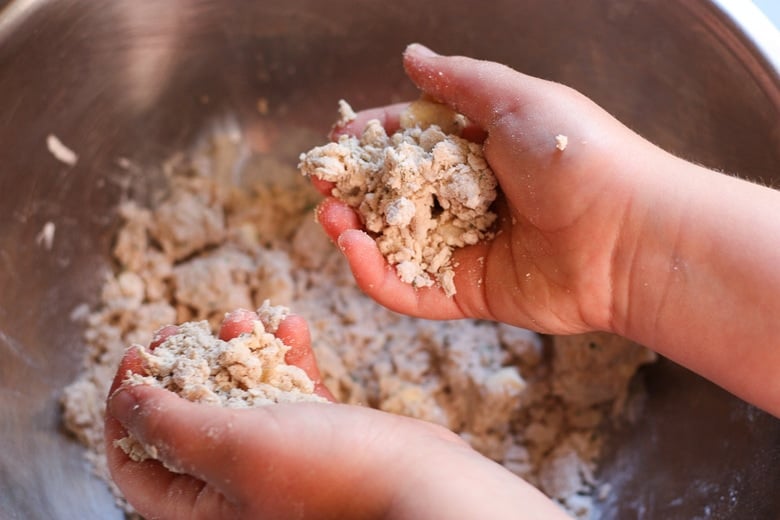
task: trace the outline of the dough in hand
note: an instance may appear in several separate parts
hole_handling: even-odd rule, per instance
[[[291,348],[274,335],[280,322],[289,311],[283,307],[271,306],[266,301],[258,311],[259,319],[255,320],[251,332],[242,334],[228,341],[222,340],[212,334],[207,321],[182,323],[177,333],[168,337],[154,349],[137,346],[146,374],[127,373],[122,385],[146,385],[158,387],[171,391],[190,401],[233,408],[247,408],[285,402],[329,402],[315,393],[315,384],[301,368],[285,363],[285,355]],[[114,442],[135,461],[159,458],[155,446],[144,445],[130,435]]]
[[[369,120],[360,138],[344,135],[336,142],[315,148],[300,156],[299,168],[303,174],[334,183],[332,195],[346,203],[357,211],[366,229],[375,237],[379,250],[395,269],[400,279],[417,287],[426,287],[438,284],[449,297],[456,293],[451,259],[453,250],[491,238],[490,228],[497,216],[489,209],[496,196],[497,180],[484,158],[482,147],[457,135],[465,124],[465,118],[443,105],[422,100],[411,104],[400,120],[401,129],[389,137],[378,120]]]

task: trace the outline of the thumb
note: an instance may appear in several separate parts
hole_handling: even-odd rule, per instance
[[[539,98],[543,88],[555,85],[551,82],[525,75],[501,64],[459,56],[442,56],[417,43],[408,46],[404,54],[404,65],[407,75],[423,91],[436,99],[449,105],[489,132],[495,124],[508,114],[517,114],[523,112],[523,107]]]
[[[130,433],[143,444],[155,449],[157,457],[168,466],[212,484],[229,495],[230,488],[224,484],[231,478],[230,469],[224,462],[234,457],[231,433],[236,414],[235,410],[213,406],[199,405],[181,398],[166,390],[143,385],[121,387],[109,397],[107,405],[107,416],[120,425],[125,434]],[[114,474],[114,478],[119,481],[123,476]],[[117,452],[113,457],[121,457],[117,450],[111,450]]]
[[[217,492],[222,501],[210,500],[226,511],[235,506],[249,516],[273,519],[294,517],[303,508],[321,513],[321,518],[343,517],[329,512],[339,511],[347,503],[354,514],[350,518],[372,518],[388,508],[393,496],[393,485],[401,477],[391,473],[406,468],[392,469],[408,439],[431,438],[431,430],[442,436],[438,428],[409,418],[392,416],[375,410],[336,404],[310,403],[281,404],[245,409],[231,409],[192,403],[164,390],[140,385],[122,388],[109,399],[109,414],[142,442],[156,447],[162,460],[207,484],[206,488]],[[126,493],[132,504],[150,503],[165,496],[151,481]],[[127,463],[122,471],[113,473],[123,491],[127,491],[133,471],[137,479],[138,468]],[[193,503],[189,510],[197,510],[197,493],[188,495]],[[215,511],[217,506],[209,506],[208,511]]]

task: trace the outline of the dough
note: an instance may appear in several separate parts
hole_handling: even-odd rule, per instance
[[[285,354],[291,349],[274,335],[281,320],[289,311],[283,307],[272,307],[266,301],[258,311],[260,319],[255,321],[253,330],[225,342],[212,334],[207,321],[182,323],[177,333],[169,337],[153,350],[137,345],[146,375],[127,373],[122,385],[146,385],[163,388],[173,392],[190,401],[233,408],[248,408],[282,402],[329,402],[314,393],[314,383],[302,369],[285,363]],[[142,445],[132,436],[115,441],[135,462],[150,458],[157,459],[156,447]]]
[[[206,320],[213,334],[225,314],[236,307],[259,308],[266,299],[292,308],[309,323],[314,351],[324,382],[340,402],[376,408],[442,424],[457,433],[479,451],[540,488],[575,516],[587,519],[601,484],[593,476],[604,441],[600,434],[607,421],[622,420],[624,409],[636,410],[627,388],[638,366],[655,358],[649,351],[614,336],[543,338],[533,332],[501,324],[477,320],[433,321],[410,318],[382,308],[359,290],[346,261],[315,221],[312,210],[321,198],[295,167],[300,150],[308,150],[322,138],[298,127],[263,136],[274,155],[250,154],[219,126],[212,137],[164,167],[170,172],[169,185],[147,205],[129,202],[119,207],[120,224],[113,253],[114,269],[107,273],[97,304],[86,314],[81,305],[72,317],[86,320],[84,373],[65,390],[63,419],[68,429],[89,448],[84,452],[97,473],[106,480],[123,508],[130,510],[109,478],[104,452],[103,427],[106,394],[128,344],[148,344],[156,329],[171,323]],[[181,219],[176,230],[156,222],[156,215],[175,213],[174,207],[190,215],[194,206],[203,218]],[[464,121],[450,114],[439,122],[456,130]]]
[[[336,142],[315,148],[300,156],[299,168],[303,174],[334,183],[332,194],[357,210],[367,230],[375,236],[378,247],[389,263],[394,266],[400,279],[417,287],[427,287],[438,283],[449,297],[456,293],[451,259],[453,250],[493,237],[490,228],[497,216],[489,209],[496,196],[497,182],[483,155],[482,146],[455,135],[465,123],[465,119],[444,106],[427,101],[417,101],[401,116],[401,129],[389,137],[378,120],[369,120],[360,138],[344,135]],[[342,100],[341,105],[342,122],[349,115],[354,119],[352,109]]]

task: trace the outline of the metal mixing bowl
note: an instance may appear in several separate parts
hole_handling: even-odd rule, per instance
[[[310,128],[325,134],[340,96],[359,108],[417,96],[400,67],[400,53],[408,42],[421,41],[443,53],[458,53],[500,61],[531,74],[567,83],[588,95],[646,137],[685,158],[771,184],[780,181],[780,106],[778,35],[747,1],[516,0],[425,2],[405,0],[385,1],[116,0],[0,1],[0,517],[13,519],[120,518],[104,485],[91,476],[82,459],[82,448],[60,430],[58,396],[79,371],[83,349],[82,327],[68,316],[81,302],[95,303],[116,222],[115,207],[125,184],[139,197],[155,179],[154,167],[138,175],[116,166],[118,156],[150,167],[191,142],[213,117],[230,111],[242,125],[281,128],[282,123]],[[614,491],[602,506],[602,518],[779,518],[780,509],[780,423],[667,361],[646,370],[647,412],[635,427],[612,434],[601,474],[614,482]],[[74,169],[57,162],[46,150],[46,135],[55,134],[80,155]],[[57,226],[51,251],[35,238],[49,220]],[[271,113],[262,116],[255,107],[259,98],[267,98]]]

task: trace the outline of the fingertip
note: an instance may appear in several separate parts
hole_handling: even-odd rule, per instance
[[[442,56],[426,51],[423,46],[413,45],[408,48],[404,55],[404,68],[409,78],[426,94],[439,101],[448,105],[458,112],[464,115],[480,127],[489,131],[494,123],[501,120],[504,114],[517,112],[521,113],[524,105],[544,92],[538,81],[498,63],[461,56]]]
[[[316,210],[315,214],[317,222],[321,225],[326,233],[332,241],[337,242],[340,235],[347,229],[358,229],[363,227],[359,217],[355,211],[345,203],[332,197],[329,197],[322,201]]]
[[[153,350],[161,344],[168,338],[174,335],[179,333],[179,327],[175,325],[168,325],[159,329],[155,332],[149,345],[149,350]]]
[[[404,69],[411,80],[428,95],[433,94],[424,87],[424,83],[419,79],[426,74],[429,75],[430,60],[440,56],[428,48],[418,43],[412,43],[407,46],[403,54],[402,60]]]
[[[142,408],[155,408],[157,412],[166,416],[170,414],[170,410],[165,410],[156,404],[150,405],[148,392],[158,392],[162,390],[141,385],[133,387],[124,387],[111,395],[105,417],[104,439],[108,469],[114,482],[120,487],[124,496],[135,509],[146,517],[170,517],[165,512],[194,510],[195,506],[201,510],[217,511],[222,501],[213,488],[204,501],[204,481],[189,475],[171,472],[158,461],[150,459],[138,462],[131,459],[116,442],[128,435],[129,429],[126,424],[134,430],[133,435],[142,442],[146,442],[138,434],[138,425],[133,425],[134,416],[139,416],[138,422],[144,422],[140,417]],[[204,517],[217,517],[205,513]]]
[[[395,271],[387,262],[379,250],[374,239],[365,232],[358,229],[347,229],[338,235],[336,242],[339,248],[345,256],[351,268],[354,277],[360,288],[366,293],[381,302],[381,292],[379,288],[385,285],[387,281],[401,283],[397,278]]]
[[[291,347],[306,346],[307,348],[310,344],[310,334],[307,322],[303,317],[295,314],[288,314],[280,323],[275,335],[287,345]]]
[[[377,244],[369,234],[360,229],[346,229],[340,233],[336,240],[336,242],[341,250],[345,253],[357,251],[363,253],[369,253],[366,249]]]
[[[109,396],[107,404],[107,412],[124,426],[131,421],[133,412],[138,406],[138,402],[133,392],[127,387],[119,387],[116,391],[112,392]]]
[[[239,336],[244,333],[248,333],[252,331],[254,327],[254,321],[258,320],[258,316],[256,312],[246,309],[237,309],[226,314],[220,327],[218,334],[219,340],[228,341]]]
[[[351,121],[343,122],[340,121],[334,124],[331,128],[328,134],[328,138],[332,141],[338,141],[342,135],[353,136],[358,136],[358,131],[354,120]]]
[[[407,56],[411,58],[427,58],[439,56],[438,54],[428,47],[422,44],[414,42],[407,46],[404,52],[405,57]]]
[[[333,403],[337,402],[337,400],[333,394],[325,385],[321,380],[315,382],[315,388],[314,393],[319,396],[328,400]]]
[[[321,194],[326,197],[330,196],[334,187],[334,183],[320,179],[315,176],[311,176],[310,179],[313,187]]]
[[[110,397],[121,385],[128,373],[139,374],[145,374],[145,369],[143,359],[140,354],[139,345],[133,345],[127,349],[118,367],[107,396]]]
[[[169,391],[162,388],[140,384],[138,385],[128,385],[121,387],[110,395],[107,404],[108,415],[119,422],[123,428],[130,432],[143,443],[154,445],[163,444],[158,441],[167,434],[168,426],[177,424],[177,417],[184,417],[187,413],[181,413],[191,403]]]
[[[456,302],[451,298],[446,296],[440,287],[426,287],[416,288],[400,279],[394,267],[388,263],[379,250],[373,238],[361,230],[346,230],[338,238],[338,246],[347,259],[356,282],[362,291],[382,305],[393,311],[412,316],[423,317],[430,319],[451,319],[463,317]]]

